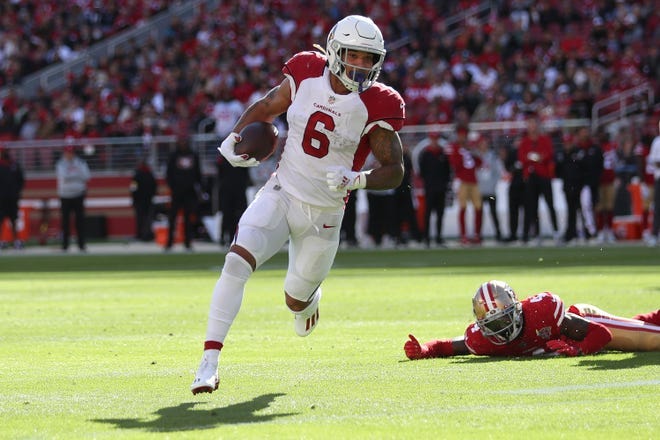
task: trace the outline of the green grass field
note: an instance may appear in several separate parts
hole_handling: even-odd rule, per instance
[[[546,289],[560,295],[566,304],[586,301],[623,316],[654,310],[660,305],[660,253],[657,249],[619,246],[611,248],[510,248],[401,251],[343,251],[324,286],[320,326],[307,339],[295,336],[292,317],[284,305],[282,290],[286,254],[278,255],[250,279],[241,311],[227,339],[220,366],[221,383],[217,393],[193,396],[188,389],[200,357],[210,296],[224,257],[220,254],[1,256],[0,266],[0,439],[146,438],[327,439],[547,438],[642,439],[658,438],[660,398],[660,353],[605,353],[580,358],[494,359],[469,356],[408,362],[401,347],[411,331],[421,340],[460,335],[471,320],[471,296],[482,281],[495,277],[509,282],[521,298]]]

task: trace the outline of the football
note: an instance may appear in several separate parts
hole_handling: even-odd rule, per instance
[[[277,145],[278,132],[277,128],[271,123],[261,121],[257,121],[249,124],[243,128],[239,134],[242,140],[235,145],[235,154],[240,155],[246,154],[251,158],[255,158],[259,161],[263,161],[273,154]]]

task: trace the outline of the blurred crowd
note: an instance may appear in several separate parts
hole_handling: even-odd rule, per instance
[[[400,91],[407,101],[407,124],[516,120],[530,110],[541,112],[543,118],[588,118],[595,100],[648,81],[657,89],[659,74],[660,11],[653,0],[622,1],[512,0],[491,1],[490,13],[479,21],[474,17],[449,26],[447,20],[481,3],[469,0],[427,1],[340,2],[279,0],[222,2],[216,10],[201,10],[192,20],[172,22],[163,41],[152,40],[118,52],[88,67],[81,75],[70,75],[65,88],[27,100],[11,91],[1,102],[0,138],[5,140],[113,136],[209,131],[225,134],[243,108],[281,80],[281,64],[299,50],[313,50],[315,42],[324,46],[328,29],[340,18],[353,12],[370,16],[382,28],[389,51],[380,79]],[[108,1],[4,1],[0,7],[0,87],[19,83],[24,76],[50,64],[71,59],[93,43],[137,24],[177,2],[169,1],[124,0]]]

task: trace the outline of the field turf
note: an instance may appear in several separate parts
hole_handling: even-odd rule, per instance
[[[221,360],[219,391],[194,397],[188,389],[201,354],[210,296],[224,258],[221,253],[106,255],[3,255],[0,263],[0,439],[172,438],[177,439],[430,439],[460,438],[593,439],[656,439],[660,428],[660,353],[607,353],[577,358],[493,359],[470,356],[409,362],[401,349],[410,332],[422,340],[460,335],[471,320],[471,296],[482,281],[494,278],[507,280],[521,298],[547,289],[561,296],[565,303],[588,302],[625,317],[659,308],[660,302],[660,251],[639,246],[616,246],[609,248],[501,248],[400,251],[341,251],[323,289],[320,326],[307,339],[295,336],[292,316],[284,305],[282,287],[287,254],[278,255],[249,279],[242,309],[228,336]]]

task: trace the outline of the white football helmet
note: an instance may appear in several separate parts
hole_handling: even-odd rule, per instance
[[[371,86],[377,79],[382,67],[386,53],[383,36],[376,24],[369,18],[357,15],[351,15],[341,20],[333,27],[328,35],[326,49],[330,71],[338,77],[347,89],[354,92],[362,92]],[[345,58],[347,49],[374,53],[374,63],[369,72],[366,76],[357,69],[361,68],[346,63]],[[353,72],[349,77],[346,70],[347,65],[354,67]]]
[[[511,287],[504,281],[492,280],[482,284],[473,297],[473,312],[478,325],[484,336],[497,345],[501,345],[513,340],[520,334],[523,324],[522,306]]]

